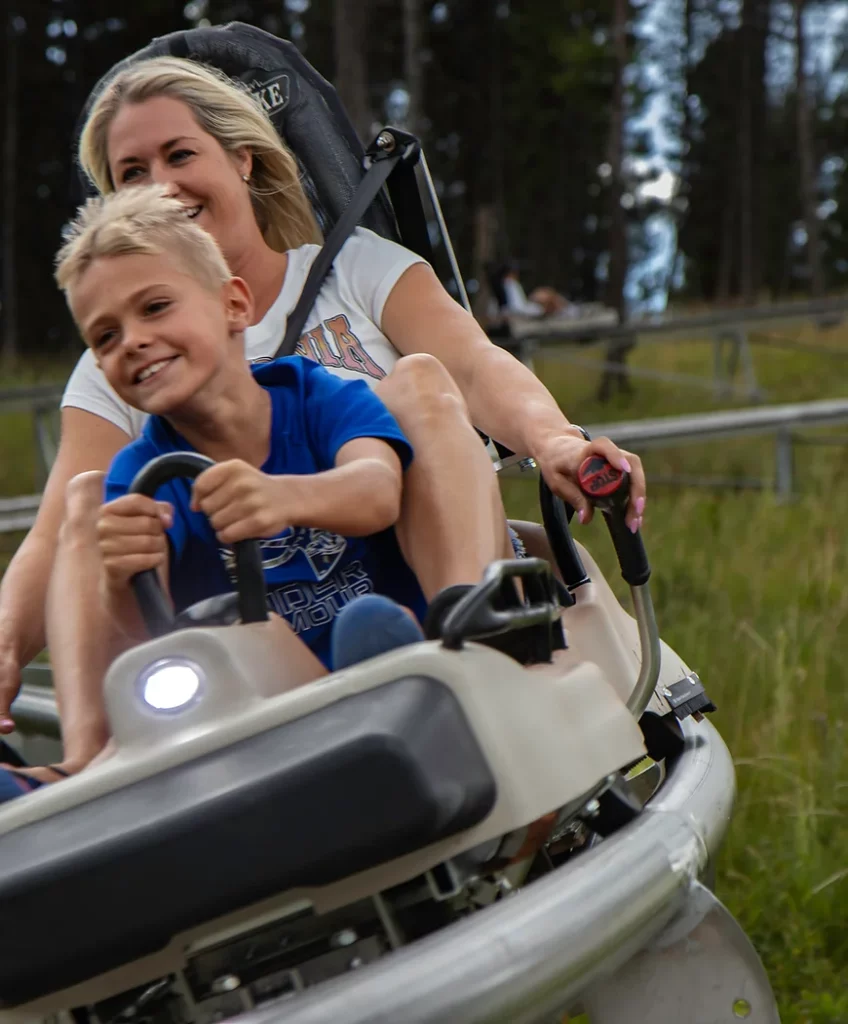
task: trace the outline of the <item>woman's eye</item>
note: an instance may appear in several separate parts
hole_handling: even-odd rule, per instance
[[[167,300],[155,300],[147,304],[145,311],[148,315],[153,315],[166,309],[171,303]]]
[[[138,178],[142,173],[142,169],[139,167],[130,167],[125,169],[121,177],[121,183],[128,183]]]
[[[194,155],[193,151],[186,149],[181,149],[172,152],[169,157],[169,162],[174,163],[179,163],[183,162],[190,157]]]

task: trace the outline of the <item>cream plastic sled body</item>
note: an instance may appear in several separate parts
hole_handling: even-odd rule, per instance
[[[133,649],[116,660],[106,680],[108,710],[117,750],[112,758],[59,785],[46,787],[0,810],[0,837],[14,830],[315,711],[347,697],[411,675],[433,677],[451,689],[462,708],[497,784],[492,811],[477,825],[423,849],[321,888],[286,892],[173,937],[165,949],[65,990],[0,1012],[0,1024],[20,1024],[100,1000],[181,970],[193,953],[309,905],[320,915],[419,876],[440,864],[589,796],[606,778],[646,756],[642,732],[625,705],[640,668],[639,640],[635,621],[622,609],[591,557],[579,549],[592,582],[576,591],[577,604],[563,613],[569,649],[556,654],[554,663],[526,669],[498,652],[472,642],[453,652],[432,641],[408,647],[286,692],[285,673],[269,647],[274,638],[269,624],[190,629],[170,634]],[[159,714],[143,704],[137,682],[151,664],[171,658],[187,659],[200,667],[203,680],[197,697],[178,713]],[[665,644],[658,690],[679,680],[689,670]],[[662,714],[668,709],[655,697],[655,708]]]

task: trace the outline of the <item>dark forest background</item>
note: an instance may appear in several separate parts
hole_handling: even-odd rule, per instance
[[[458,254],[472,293],[487,259],[517,258],[526,285],[551,284],[576,301],[603,301],[626,315],[672,302],[743,303],[838,291],[848,282],[848,178],[844,154],[848,128],[847,3],[796,0],[444,0],[137,0],[6,0],[2,85],[3,193],[0,310],[5,355],[53,351],[75,343],[51,276],[51,261],[63,225],[81,196],[71,156],[75,121],[89,89],[113,63],[158,35],[203,22],[247,21],[293,39],[323,75],[335,82],[363,139],[384,122],[404,123],[422,136]]]

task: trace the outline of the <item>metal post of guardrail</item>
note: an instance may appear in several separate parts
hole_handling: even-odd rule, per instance
[[[54,403],[37,405],[33,407],[33,425],[35,445],[37,454],[37,483],[40,488],[44,486],[56,457],[57,445],[54,429],[56,410]]]
[[[789,501],[793,496],[794,466],[794,441],[793,434],[790,428],[784,427],[777,432],[776,437],[775,462],[775,492],[779,501]]]
[[[730,398],[734,390],[734,381],[741,367],[745,394],[753,401],[759,401],[762,396],[749,343],[747,330],[739,325],[723,329],[714,335],[714,374],[713,378],[715,397],[719,399]],[[723,352],[727,344],[728,348],[726,359]]]
[[[740,328],[740,335],[739,356],[742,366],[746,389],[752,401],[759,402],[763,396],[756,373],[755,366],[747,329]]]

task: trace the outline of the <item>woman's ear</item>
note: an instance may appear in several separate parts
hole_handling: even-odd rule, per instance
[[[254,309],[254,303],[252,293],[244,280],[238,277],[232,277],[223,286],[223,294],[227,315],[227,319],[230,330],[234,333],[240,333],[253,323]]]
[[[239,175],[246,181],[250,179],[253,168],[253,152],[247,147],[240,147],[234,151],[234,158]]]

